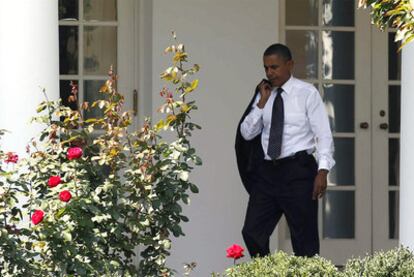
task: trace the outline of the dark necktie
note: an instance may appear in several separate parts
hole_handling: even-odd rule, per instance
[[[272,160],[276,159],[280,156],[281,152],[282,140],[284,121],[284,107],[283,100],[281,94],[284,90],[281,88],[277,88],[277,95],[275,99],[273,104],[272,111],[271,125],[267,153]]]

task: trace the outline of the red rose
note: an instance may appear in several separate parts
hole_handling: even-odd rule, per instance
[[[238,259],[245,256],[244,255],[243,252],[244,250],[240,245],[234,244],[233,245],[228,248],[227,247],[226,253],[227,251],[227,257],[229,258]]]
[[[55,187],[61,183],[61,177],[59,176],[51,176],[48,181],[48,186],[51,188]]]
[[[17,163],[18,159],[18,155],[11,152],[8,152],[7,155],[7,159],[4,161],[7,163]]]
[[[41,222],[42,222],[44,216],[44,212],[41,210],[35,210],[33,214],[32,215],[31,220],[34,225],[36,225],[40,223]]]
[[[82,148],[78,147],[72,147],[68,149],[67,154],[67,158],[70,160],[77,159],[81,157],[83,153],[83,152]]]
[[[67,190],[64,190],[60,192],[59,195],[60,200],[64,202],[68,202],[71,198],[72,197],[71,193]]]

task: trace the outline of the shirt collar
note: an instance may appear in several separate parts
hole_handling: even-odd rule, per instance
[[[294,83],[294,78],[292,74],[289,79],[283,84],[281,88],[282,88],[285,93],[286,91],[286,94],[290,94],[291,90],[292,91]]]

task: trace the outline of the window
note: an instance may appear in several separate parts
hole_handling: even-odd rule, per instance
[[[77,104],[70,104],[67,100],[71,90],[70,83],[72,81],[78,85],[79,95],[78,100],[81,104],[84,101],[92,102],[100,96],[97,93],[103,81],[107,79],[107,72],[112,64],[115,71],[117,68],[118,42],[117,44],[118,29],[117,0],[59,0],[59,32],[60,84],[60,96],[64,104],[69,106],[75,110]],[[96,110],[85,116],[95,117]]]

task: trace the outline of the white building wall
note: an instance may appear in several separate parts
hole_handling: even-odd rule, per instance
[[[209,276],[212,271],[221,272],[232,264],[232,260],[226,258],[226,248],[234,243],[243,245],[241,233],[247,201],[247,194],[241,184],[236,167],[234,148],[234,142],[236,127],[243,111],[250,99],[256,85],[264,76],[262,57],[263,52],[268,45],[278,41],[278,0],[174,0],[153,0],[153,111],[161,104],[158,92],[163,85],[159,78],[159,74],[168,63],[168,57],[162,55],[163,51],[172,41],[171,30],[175,30],[179,39],[186,45],[191,61],[201,65],[199,90],[193,95],[198,102],[199,111],[193,114],[194,121],[202,125],[203,129],[195,134],[193,140],[204,162],[203,166],[194,172],[191,179],[200,187],[200,194],[192,196],[192,204],[185,209],[185,213],[190,217],[190,222],[183,225],[185,236],[174,241],[172,255],[169,259],[170,265],[182,273],[182,263],[196,261],[197,267],[192,276]]]

